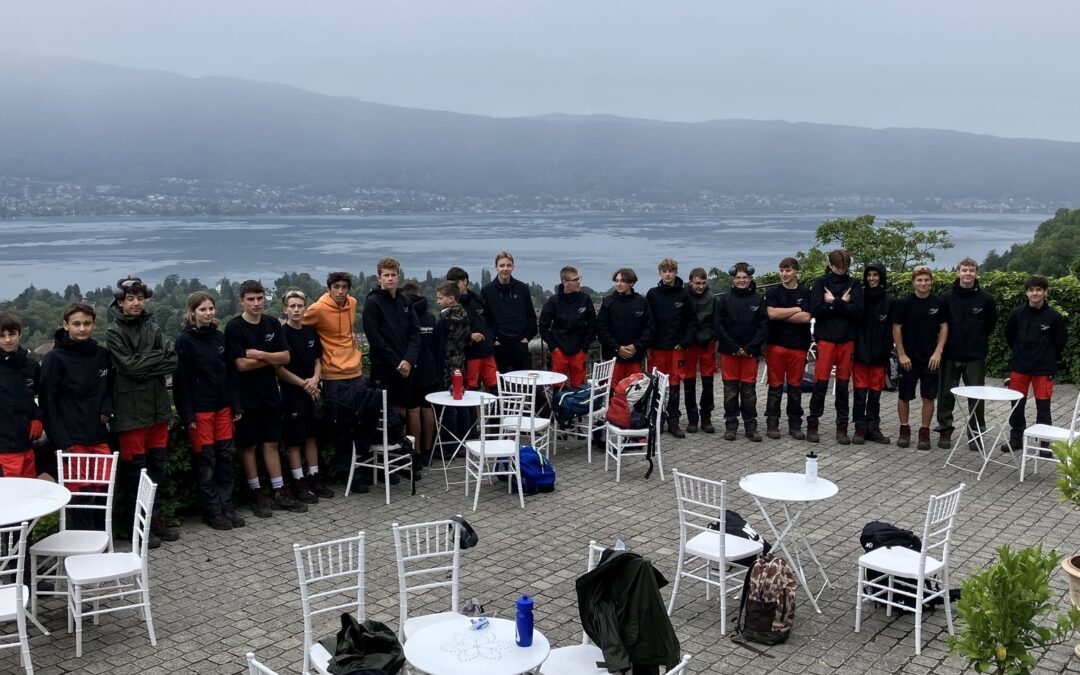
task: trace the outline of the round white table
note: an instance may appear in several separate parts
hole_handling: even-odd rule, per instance
[[[431,675],[516,675],[534,670],[544,662],[550,651],[548,640],[534,627],[532,646],[526,648],[518,647],[515,640],[515,622],[506,619],[488,618],[489,626],[474,631],[468,617],[460,616],[437,622],[418,631],[407,640],[404,646],[404,656],[411,666]]]
[[[812,481],[807,480],[805,473],[784,472],[755,473],[742,477],[739,482],[739,487],[753,497],[775,538],[772,544],[774,548],[779,548],[783,556],[791,566],[815,610],[821,614],[817,599],[827,586],[831,585],[824,569],[806,538],[797,529],[798,521],[809,504],[835,496],[838,492],[838,486],[829,480],[819,477]],[[816,594],[811,591],[799,555],[800,544],[817,567],[824,583]],[[784,528],[779,530],[765,506],[764,501],[780,503],[784,521],[780,523]],[[792,540],[793,555],[786,542]]]
[[[977,474],[977,480],[981,480],[981,476],[990,462],[1019,469],[1013,461],[1014,453],[1010,451],[1008,455],[1010,462],[1003,462],[993,457],[994,450],[1006,431],[1009,418],[1017,406],[1021,404],[1024,397],[1021,393],[1004,387],[986,386],[956,386],[949,391],[955,396],[982,403],[988,408],[994,403],[1008,403],[1008,414],[994,422],[988,418],[986,430],[979,428],[976,414],[978,406],[971,406],[967,419],[966,429],[977,431],[970,438],[976,445],[983,461],[979,471],[952,463],[952,458],[963,442],[964,434],[958,434],[944,466],[952,466],[961,470]],[[988,447],[985,439],[993,433],[993,440]]]
[[[552,386],[562,384],[566,382],[568,378],[565,374],[551,371],[537,370],[517,370],[503,374],[506,376],[514,378],[522,378],[527,379],[537,386]]]
[[[484,401],[495,399],[495,395],[484,392],[465,390],[461,399],[455,399],[449,391],[436,391],[425,396],[425,400],[437,408],[435,438],[435,445],[439,448],[442,459],[446,491],[450,490],[451,483],[448,478],[448,465],[453,462],[463,447],[471,430],[476,426],[476,419],[460,438],[451,430],[443,427],[443,418],[446,408],[474,408],[480,406]],[[445,445],[453,445],[453,450],[448,460],[443,450]],[[444,433],[451,437],[451,441],[442,441]]]
[[[53,482],[31,478],[2,477],[0,481],[0,524],[15,524],[27,521],[32,529],[36,521],[43,516],[57,511],[70,502],[71,494],[68,489]]]

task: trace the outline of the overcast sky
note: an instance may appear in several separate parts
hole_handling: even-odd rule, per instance
[[[1007,136],[1080,141],[1080,53],[1076,40],[1080,3],[1070,0],[893,1],[853,0],[836,1],[770,0],[766,2],[623,0],[325,0],[184,0],[180,1],[118,0],[31,2],[1,1],[0,48],[32,53],[63,54],[120,65],[169,71],[191,76],[222,75],[290,84],[315,91],[398,105],[502,116],[554,113],[599,113],[680,121],[739,118],[951,129]]]

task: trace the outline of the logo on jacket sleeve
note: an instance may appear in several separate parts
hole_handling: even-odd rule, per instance
[[[1044,324],[1040,324],[1040,332],[1044,332],[1050,330],[1051,326],[1048,324],[1042,323]]]
[[[99,369],[98,372],[98,377],[101,378],[106,378],[108,374],[108,369],[106,368],[104,369]]]
[[[583,307],[578,308],[577,313],[580,314],[584,314],[586,311],[586,307],[583,306]]]
[[[271,342],[274,340],[276,333],[272,331],[265,334],[264,342]]]
[[[314,339],[307,341],[306,347],[309,349],[313,348],[315,343]]]
[[[932,307],[928,309],[928,314],[931,316],[935,316],[938,312],[938,308],[936,307]]]

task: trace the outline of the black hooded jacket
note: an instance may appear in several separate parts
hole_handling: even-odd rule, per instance
[[[362,314],[364,331],[371,348],[373,374],[378,373],[383,374],[395,372],[402,359],[416,368],[420,347],[420,327],[412,304],[399,290],[393,297],[388,291],[381,289],[373,289],[366,298]]]
[[[892,326],[894,311],[894,300],[886,291],[886,270],[881,263],[874,262],[867,265],[863,275],[863,312],[857,321],[854,354],[855,362],[866,365],[883,365],[887,363],[893,348]],[[867,274],[871,269],[878,270],[881,282],[876,288],[870,288],[867,283]]]
[[[112,417],[112,371],[109,353],[93,339],[81,343],[71,339],[65,330],[59,328],[54,335],[54,348],[42,359],[40,389],[45,431],[54,448],[65,450],[76,444],[93,445],[107,443],[107,429],[100,419],[102,415]]]
[[[828,269],[825,274],[814,283],[811,290],[811,314],[815,320],[814,335],[816,340],[837,343],[842,343],[855,340],[857,320],[863,309],[863,290],[861,285],[848,274],[838,276]],[[825,289],[832,292],[835,300],[831,303],[825,303]],[[841,298],[850,289],[850,301],[845,301]]]
[[[678,347],[687,348],[692,344],[697,328],[697,321],[695,307],[688,291],[680,277],[676,277],[670,287],[661,281],[656,286],[650,289],[646,295],[652,314],[654,329],[653,343],[650,348],[661,350],[670,350]]]
[[[418,322],[420,333],[420,343],[417,362],[413,371],[412,377],[418,386],[427,388],[435,386],[441,379],[436,354],[437,347],[436,324],[436,319],[428,310],[428,299],[423,296],[405,296],[412,304]]]
[[[483,299],[480,295],[471,292],[460,295],[459,303],[464,310],[468,318],[469,334],[480,332],[484,335],[484,340],[480,342],[473,342],[470,338],[465,349],[465,360],[484,359],[493,355],[495,335]]]
[[[694,345],[705,346],[716,339],[713,324],[713,318],[717,302],[717,298],[707,289],[701,294],[694,293],[692,289],[687,289],[694,309],[696,320],[696,328],[693,340]]]
[[[1016,308],[1011,314],[1005,326],[1005,339],[1012,351],[1009,370],[1028,375],[1055,375],[1057,371],[1057,363],[1062,357],[1067,338],[1066,325],[1061,315],[1045,301],[1040,309],[1033,308],[1028,304]]]
[[[31,358],[27,349],[18,347],[12,352],[0,352],[0,453],[24,452],[32,447],[29,435],[31,420],[41,420],[41,411],[35,400],[40,374],[39,364]]]
[[[546,301],[539,318],[540,335],[550,350],[559,349],[565,356],[571,356],[588,349],[596,334],[596,313],[591,298],[582,292],[566,293],[562,284],[558,284],[554,295]]]
[[[173,379],[173,397],[177,413],[184,427],[195,421],[195,412],[214,412],[230,406],[231,401],[226,376],[225,347],[225,335],[214,326],[198,327],[188,325],[176,339],[175,346],[178,363]]]
[[[488,312],[488,320],[497,339],[504,344],[518,343],[523,339],[530,340],[538,334],[537,319],[528,286],[524,283],[511,277],[509,283],[501,284],[497,277],[482,288],[482,296]]]
[[[643,296],[631,290],[628,294],[611,293],[602,300],[597,319],[597,334],[602,347],[603,359],[617,358],[618,362],[635,363],[644,361],[646,350],[652,346],[653,338],[653,319],[649,304]],[[624,345],[634,345],[636,349],[635,355],[628,360],[618,355],[618,348]]]
[[[998,318],[996,304],[992,296],[981,288],[977,279],[971,289],[961,288],[959,280],[955,280],[952,288],[944,293],[941,298],[946,309],[949,331],[944,349],[944,358],[958,362],[978,361],[987,358],[990,336],[996,327]]]
[[[747,354],[755,357],[761,354],[768,336],[768,318],[765,300],[757,291],[756,284],[752,279],[747,289],[732,288],[718,298],[713,316],[713,327],[717,342],[717,348],[721,354],[735,355],[742,348]]]

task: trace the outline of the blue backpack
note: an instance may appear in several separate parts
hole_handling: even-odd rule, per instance
[[[577,419],[589,413],[589,402],[593,395],[593,388],[588,384],[578,388],[563,387],[556,395],[556,422],[560,428],[568,428],[573,426]]]
[[[526,445],[521,447],[520,454],[521,475],[524,494],[530,495],[539,492],[554,492],[556,479],[555,471],[550,461],[542,456],[531,446]],[[512,488],[516,490],[516,483],[511,476]]]

